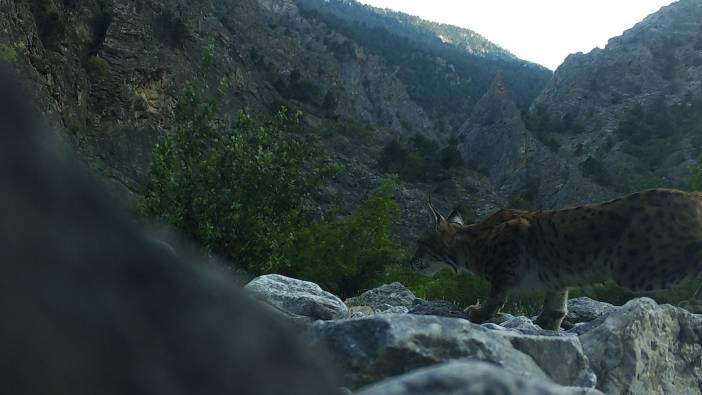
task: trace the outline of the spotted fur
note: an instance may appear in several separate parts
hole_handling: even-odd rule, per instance
[[[500,210],[478,224],[464,225],[460,215],[454,211],[447,219],[431,207],[437,225],[418,239],[418,249],[412,261],[416,268],[425,269],[428,261],[440,261],[456,270],[468,270],[491,282],[491,292],[485,303],[467,308],[472,320],[481,322],[490,318],[499,311],[511,291],[519,289],[547,291],[543,309],[536,322],[544,328],[558,329],[566,312],[567,295],[569,288],[613,281],[619,285],[637,291],[649,291],[667,288],[698,276],[702,268],[702,194],[668,189],[651,189],[601,203],[563,209],[540,211]]]

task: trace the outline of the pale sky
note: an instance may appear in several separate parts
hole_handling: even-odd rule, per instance
[[[381,8],[388,8],[418,16],[424,19],[468,28],[480,34],[523,59],[543,65],[553,70],[571,53],[582,52],[586,53],[596,47],[604,47],[608,39],[620,35],[650,14],[673,2],[672,0],[359,0],[360,2]]]

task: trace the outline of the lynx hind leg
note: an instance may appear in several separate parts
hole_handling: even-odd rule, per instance
[[[687,300],[683,301],[678,304],[679,307],[683,308],[691,313],[696,314],[702,314],[702,285],[700,285],[692,296]]]
[[[568,290],[550,291],[546,293],[541,313],[540,313],[535,322],[538,325],[542,328],[548,330],[558,331],[567,312],[567,308]]]

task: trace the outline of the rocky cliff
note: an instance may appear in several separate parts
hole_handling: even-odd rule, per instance
[[[558,142],[560,155],[569,162],[584,166],[590,178],[609,189],[621,192],[653,186],[686,186],[687,169],[700,153],[700,85],[702,81],[702,4],[693,0],[682,0],[664,8],[644,20],[618,37],[612,38],[604,49],[596,49],[587,54],[580,53],[569,56],[556,72],[532,107],[532,114],[539,113],[540,122],[539,131]]]

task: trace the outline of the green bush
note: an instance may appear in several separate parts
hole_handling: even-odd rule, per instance
[[[702,158],[700,158],[695,165],[690,166],[688,180],[687,178],[688,188],[692,191],[702,191]]]
[[[17,56],[17,52],[15,46],[7,44],[1,43],[0,44],[0,61],[9,62],[13,62],[15,61]]]
[[[385,172],[398,174],[404,180],[416,182],[425,182],[447,179],[453,171],[462,168],[464,162],[460,152],[453,144],[440,149],[438,144],[420,135],[416,135],[406,142],[395,139],[388,142],[381,153],[378,165]]]
[[[101,57],[97,56],[91,56],[86,62],[86,70],[91,78],[96,79],[106,76],[109,70],[109,64],[106,60]]]
[[[393,195],[396,184],[396,179],[389,179],[384,183],[350,215],[335,219],[318,221],[300,232],[286,254],[288,263],[283,272],[286,274],[315,282],[323,288],[344,298],[354,296],[362,291],[382,284],[385,267],[402,259],[403,251],[399,243],[393,239],[391,228],[393,221],[399,214],[400,208]]]
[[[228,123],[218,119],[219,102],[224,94],[224,85],[219,88],[216,97],[208,99],[207,72],[202,70],[195,79],[187,85],[176,105],[174,127],[155,148],[150,178],[144,195],[143,212],[173,226],[208,249],[227,258],[239,266],[254,273],[262,273],[274,270],[283,261],[282,250],[292,241],[300,226],[306,223],[302,201],[319,178],[321,172],[314,146],[309,140],[296,133],[299,116],[282,111],[270,117],[259,118],[241,114],[232,130],[222,130],[216,126]],[[211,47],[202,69],[207,70],[212,58]]]

